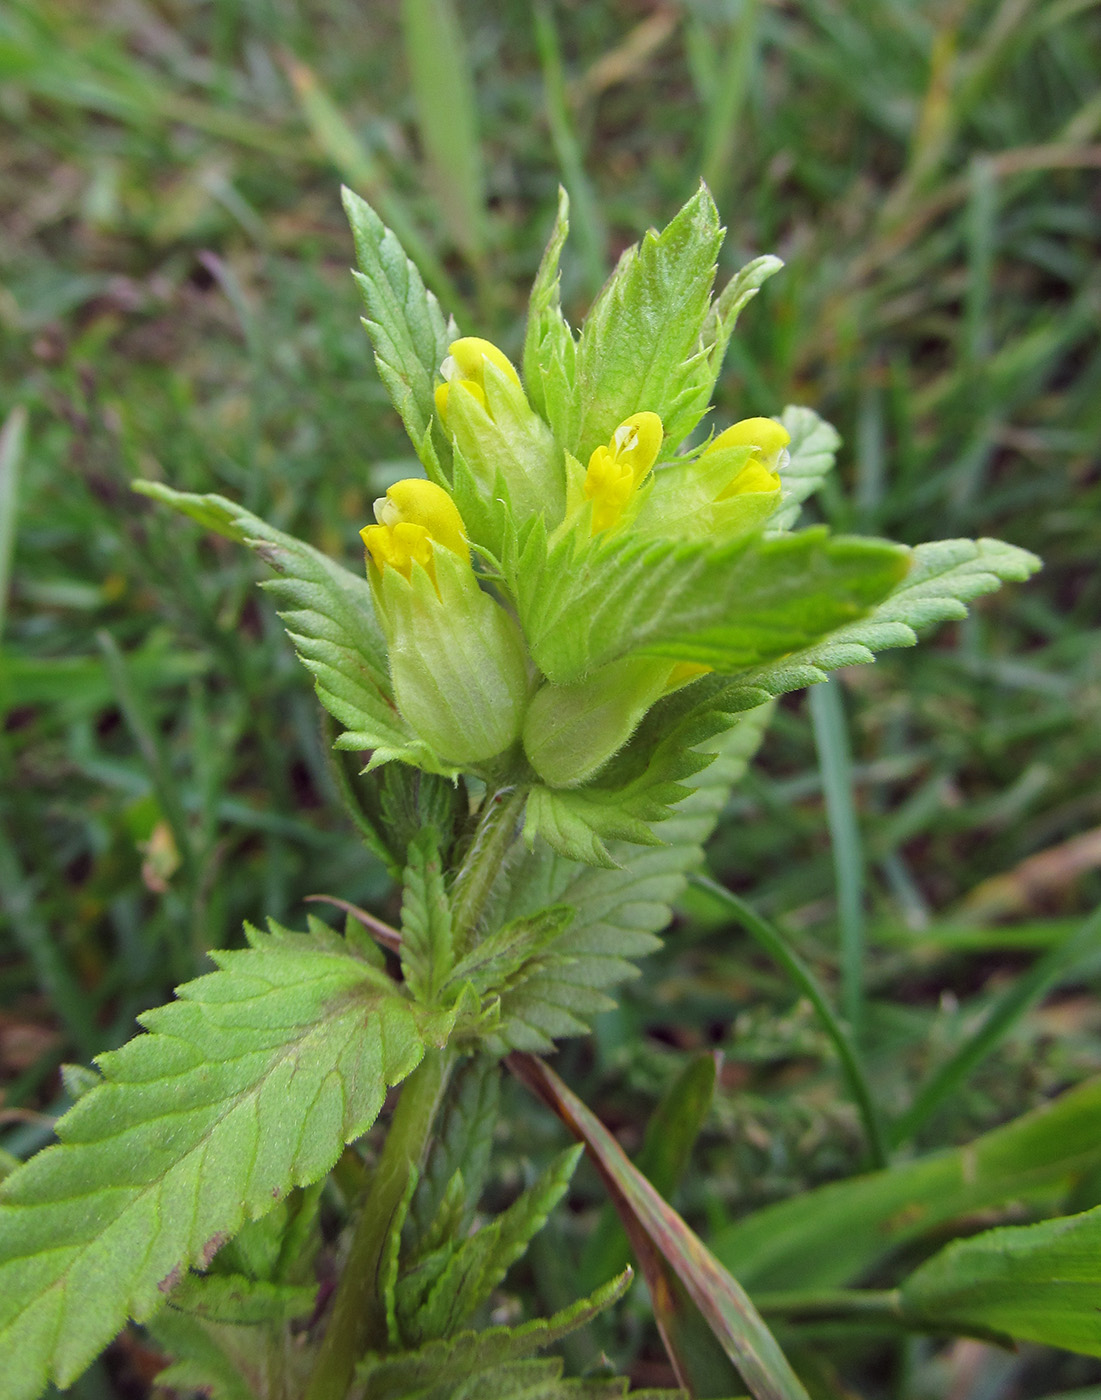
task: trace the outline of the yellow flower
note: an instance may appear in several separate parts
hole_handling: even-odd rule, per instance
[[[388,489],[386,496],[375,501],[374,508],[377,524],[365,527],[360,533],[372,564],[381,572],[387,566],[395,568],[408,582],[414,562],[425,569],[436,584],[433,545],[440,544],[455,553],[469,566],[470,553],[461,516],[450,496],[441,487],[427,480],[408,479],[396,483]]]
[[[369,580],[378,618],[386,637],[394,696],[401,715],[441,762],[459,767],[488,761],[512,745],[518,737],[529,690],[528,669],[522,639],[514,619],[481,586],[473,568],[464,523],[454,502],[442,487],[421,478],[396,482],[375,505],[376,523],[361,531],[367,554]]]
[[[705,450],[703,457],[728,448],[753,447],[754,453],[715,499],[721,501],[745,493],[768,492],[780,489],[781,484],[777,469],[782,454],[790,442],[790,435],[782,425],[771,419],[756,417],[738,422],[718,436]]]
[[[488,409],[485,387],[485,367],[487,360],[517,387],[521,388],[521,381],[514,367],[504,354],[489,341],[476,337],[464,337],[449,345],[449,354],[441,364],[440,371],[444,381],[435,390],[435,404],[441,420],[446,421],[449,398],[454,387],[461,388],[474,397],[483,409]]]
[[[663,427],[660,417],[652,412],[645,411],[631,416],[616,428],[607,446],[598,446],[591,455],[582,489],[585,497],[592,503],[592,535],[610,528],[618,522],[628,502],[654,465],[663,440]]]

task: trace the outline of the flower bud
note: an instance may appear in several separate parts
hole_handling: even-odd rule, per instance
[[[609,663],[581,681],[563,685],[545,683],[533,697],[524,720],[523,739],[526,755],[541,779],[553,787],[574,787],[592,776],[625,744],[652,704],[664,693],[676,664],[662,659],[628,657]]]
[[[515,368],[498,348],[481,338],[466,337],[452,343],[440,369],[443,382],[435,390],[436,413],[485,496],[499,495],[498,481],[504,481],[517,522],[543,512],[551,528],[561,520],[565,502],[564,460],[546,423],[531,409]]]
[[[443,762],[461,767],[484,762],[505,750],[518,738],[529,687],[523,640],[513,619],[479,584],[472,567],[463,522],[453,501],[441,487],[422,479],[397,482],[374,506],[378,523],[363,529],[369,580],[387,642],[394,695],[402,716]]]
[[[714,439],[698,458],[675,462],[660,471],[655,487],[638,518],[639,530],[684,538],[707,538],[722,542],[733,540],[762,524],[779,504],[781,487],[779,470],[785,465],[790,434],[773,419],[753,418],[737,423]]]

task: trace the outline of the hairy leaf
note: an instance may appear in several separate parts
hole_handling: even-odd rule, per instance
[[[537,959],[556,943],[572,921],[575,911],[569,905],[557,905],[514,920],[494,932],[483,937],[473,950],[454,969],[452,980],[456,983],[469,982],[480,995],[503,991]]]
[[[432,1140],[429,1157],[414,1198],[408,1229],[411,1256],[440,1241],[432,1239],[434,1223],[455,1178],[460,1177],[464,1198],[454,1220],[456,1234],[467,1232],[488,1177],[491,1146],[499,1109],[500,1072],[495,1058],[479,1055],[458,1070],[450,1088],[441,1123]]]
[[[583,1034],[595,1014],[614,1005],[606,990],[638,974],[635,960],[661,946],[655,935],[670,921],[672,905],[684,889],[688,872],[703,861],[702,844],[709,836],[733,784],[743,773],[760,740],[769,711],[765,709],[731,728],[717,746],[717,757],[687,785],[691,790],[659,828],[663,844],[653,848],[615,841],[607,847],[611,868],[582,867],[541,841],[514,865],[506,893],[493,916],[504,921],[557,902],[574,906],[576,916],[544,962],[501,996],[501,1025],[487,1040],[487,1047],[503,1053],[510,1049],[548,1050],[556,1037]]]
[[[393,1356],[369,1355],[357,1371],[359,1396],[369,1395],[371,1400],[407,1400],[415,1395],[420,1400],[449,1400],[456,1376],[491,1376],[496,1369],[532,1355],[582,1327],[622,1296],[631,1279],[628,1271],[603,1288],[549,1318],[534,1320],[517,1327],[500,1327],[460,1333],[448,1339],[430,1342],[417,1350]]]
[[[344,207],[352,229],[360,271],[354,274],[369,314],[363,321],[372,341],[379,374],[429,475],[439,475],[438,459],[448,453],[443,433],[430,434],[435,414],[434,387],[440,366],[459,332],[453,321],[446,321],[435,296],[425,288],[421,275],[396,238],[365,201],[347,189],[343,191]]]
[[[912,562],[908,575],[865,618],[838,629],[818,643],[737,676],[723,699],[731,712],[826,679],[827,673],[840,667],[871,662],[879,650],[917,644],[916,628],[967,616],[966,601],[997,590],[1003,581],[1024,581],[1042,565],[1034,555],[1015,546],[994,539],[936,541],[916,546],[911,552]]]
[[[789,405],[780,416],[780,421],[790,434],[789,459],[781,471],[781,504],[768,522],[769,531],[789,531],[798,519],[803,502],[820,487],[833,466],[841,440],[835,428],[809,408]]]
[[[692,431],[707,411],[737,319],[742,309],[754,298],[765,281],[783,267],[782,260],[770,254],[752,260],[738,271],[713,301],[703,322],[698,352],[684,365],[684,384],[673,407],[666,414],[664,425],[668,441],[675,445],[683,441]]]
[[[722,231],[711,196],[703,185],[660,234],[649,230],[640,244],[627,249],[586,319],[577,349],[576,372],[579,417],[566,447],[585,464],[594,448],[608,441],[616,427],[631,414],[645,409],[673,419],[692,374],[692,358],[699,349],[701,329],[708,313]]]
[[[951,1331],[985,1331],[1101,1357],[1101,1206],[1081,1214],[1049,1220],[1034,1225],[998,1228],[949,1245],[906,1279],[900,1289],[901,1315],[916,1324]]]
[[[559,260],[568,232],[569,198],[560,186],[555,224],[539,267],[530,298],[523,356],[523,377],[528,398],[534,409],[546,419],[561,447],[572,441],[576,414],[576,341],[561,312],[559,295],[560,285]]]
[[[450,975],[453,963],[453,934],[451,912],[445,886],[437,836],[434,830],[426,829],[411,843],[404,875],[401,960],[405,980],[416,999],[431,1006]]]
[[[636,653],[701,664],[726,673],[737,672],[806,647],[862,616],[889,594],[906,572],[910,554],[904,547],[869,539],[830,536],[822,526],[795,534],[766,538],[751,536],[727,545],[623,536],[589,545],[575,558],[573,541],[567,536],[550,549],[541,568],[534,542],[526,549],[518,575],[520,614],[534,659],[549,679],[558,684],[570,683],[623,655]]]
[[[400,1279],[397,1289],[397,1311],[400,1333],[410,1346],[451,1335],[467,1323],[488,1298],[545,1223],[550,1212],[565,1194],[581,1153],[575,1146],[560,1154],[534,1185],[523,1192],[514,1203],[468,1238],[450,1241],[419,1261]]]
[[[251,1279],[243,1275],[218,1273],[202,1274],[189,1273],[173,1291],[169,1300],[170,1306],[178,1311],[219,1323],[246,1325],[283,1322],[310,1315],[315,1305],[317,1286],[273,1282]]]
[[[242,1338],[240,1328],[216,1327],[180,1313],[168,1311],[159,1315],[149,1327],[153,1339],[174,1361],[156,1377],[159,1385],[183,1393],[194,1391],[211,1400],[265,1400],[259,1385],[263,1372],[263,1357],[267,1342],[252,1329]]]
[[[180,987],[177,1001],[141,1016],[148,1033],[98,1059],[105,1083],[84,1096],[56,1127],[61,1144],[45,1149],[0,1187],[0,1364],[11,1400],[32,1400],[50,1379],[69,1384],[131,1316],[142,1321],[156,1312],[189,1265],[205,1266],[247,1219],[261,1216],[294,1186],[316,1181],[332,1167],[344,1144],[365,1132],[380,1111],[387,1087],[401,1081],[420,1061],[428,1038],[440,1043],[449,1032],[445,1020],[427,1018],[385,977],[318,924],[308,937],[273,926],[267,935],[250,930],[250,949],[213,955],[219,970]]]

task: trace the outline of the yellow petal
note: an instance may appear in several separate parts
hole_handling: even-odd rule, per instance
[[[754,417],[736,423],[719,435],[707,448],[705,454],[725,448],[743,446],[754,446],[765,459],[774,458],[791,442],[790,435],[781,424],[772,419],[761,417]]]
[[[781,489],[781,481],[778,474],[771,471],[758,458],[750,458],[741,471],[720,493],[716,499],[722,501],[741,494],[771,492]]]

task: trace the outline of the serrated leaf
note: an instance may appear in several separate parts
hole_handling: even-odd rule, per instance
[[[395,707],[391,691],[385,641],[376,619],[367,577],[353,573],[310,546],[278,530],[223,496],[182,493],[155,482],[136,482],[134,489],[252,548],[280,577],[262,584],[287,608],[280,614],[301,661],[313,675],[319,700],[348,730],[338,741],[338,747],[358,749],[382,748],[415,757],[416,741]]]
[[[947,1331],[984,1331],[1101,1357],[1101,1206],[1081,1214],[1044,1221],[1035,1225],[997,1228],[947,1246],[908,1277],[899,1290],[901,1315],[915,1325]]]
[[[489,1375],[496,1369],[530,1356],[585,1325],[624,1294],[631,1277],[629,1271],[589,1296],[546,1319],[537,1319],[517,1327],[500,1327],[460,1333],[445,1340],[430,1342],[417,1350],[393,1356],[369,1355],[356,1371],[360,1395],[368,1394],[371,1400],[447,1400],[456,1376]]]
[[[741,311],[757,294],[764,282],[783,267],[782,260],[772,255],[764,255],[743,266],[727,283],[711,304],[701,330],[699,351],[684,367],[684,385],[673,408],[667,412],[664,425],[667,438],[674,445],[683,441],[693,430],[707,411],[737,319]]]
[[[967,616],[966,601],[997,590],[1003,581],[1025,581],[1042,563],[1028,551],[994,539],[962,540],[927,542],[912,549],[910,573],[864,619],[837,629],[818,643],[736,677],[723,700],[731,712],[825,679],[828,672],[840,667],[871,662],[879,650],[917,644],[916,628]]]
[[[501,995],[501,1025],[486,1039],[486,1048],[502,1054],[511,1049],[549,1049],[555,1038],[583,1033],[593,1016],[613,1004],[606,990],[637,975],[636,960],[661,946],[656,934],[670,921],[672,905],[684,889],[688,872],[703,861],[703,847],[735,781],[741,777],[760,740],[768,709],[731,728],[717,743],[714,761],[685,784],[691,790],[659,828],[663,844],[654,848],[616,841],[608,846],[611,868],[583,867],[541,842],[512,868],[509,884],[493,917],[506,921],[554,903],[570,904],[577,912],[570,926],[556,943],[550,957],[527,978]]]
[[[500,1070],[496,1060],[488,1056],[478,1056],[459,1069],[452,1084],[439,1128],[434,1135],[427,1163],[414,1199],[408,1228],[410,1252],[413,1256],[441,1241],[432,1241],[433,1226],[442,1207],[451,1183],[460,1172],[465,1199],[455,1233],[465,1233],[469,1227],[488,1176],[493,1134],[499,1111]]]
[[[632,414],[645,409],[672,419],[693,372],[689,362],[699,349],[701,329],[707,315],[722,232],[711,194],[702,186],[660,234],[651,229],[639,244],[627,250],[586,318],[577,348],[576,377],[579,416],[566,448],[585,464],[594,448],[609,441],[616,427]]]
[[[434,1004],[440,990],[448,980],[454,961],[452,916],[444,881],[437,833],[432,829],[425,829],[410,845],[403,883],[401,960],[404,977],[415,998],[426,1005]]]
[[[718,1231],[711,1242],[716,1254],[751,1290],[826,1289],[854,1283],[902,1247],[945,1228],[949,1222],[1020,1200],[1057,1199],[1074,1181],[1101,1165],[1101,1079],[1095,1079],[962,1147],[943,1150],[891,1168],[823,1186],[762,1209]]]
[[[188,1266],[204,1266],[247,1219],[261,1216],[292,1188],[318,1180],[332,1167],[345,1143],[363,1134],[376,1118],[388,1087],[404,1079],[424,1054],[425,1040],[446,1038],[447,1022],[425,1018],[380,972],[347,952],[340,939],[291,934],[273,924],[268,934],[251,933],[252,948],[213,955],[219,970],[180,987],[177,1001],[141,1016],[148,1033],[97,1059],[105,1082],[82,1098],[56,1125],[60,1143],[39,1153],[0,1187],[0,1361],[12,1400],[33,1400],[49,1379],[68,1385],[130,1318],[152,1317]]]
[[[480,995],[503,990],[536,959],[554,945],[571,923],[575,912],[569,905],[557,905],[514,920],[494,932],[483,937],[474,949],[455,968],[451,979],[456,983],[469,982]]]
[[[309,1315],[314,1307],[318,1287],[252,1279],[240,1274],[203,1274],[188,1273],[171,1293],[168,1304],[176,1310],[200,1318],[225,1324],[248,1325],[284,1322]]]
[[[520,615],[532,654],[544,674],[556,684],[567,684],[626,654],[640,654],[696,663],[730,674],[803,648],[865,614],[890,592],[907,570],[910,551],[887,542],[851,537],[830,537],[822,526],[795,534],[768,538],[752,536],[727,545],[625,537],[590,546],[574,558],[572,539],[564,538],[549,550],[543,567],[537,567],[532,547],[518,578]]]
[[[533,407],[549,424],[559,444],[564,447],[572,440],[576,405],[575,383],[577,346],[572,333],[561,312],[559,260],[568,233],[569,198],[560,186],[555,224],[540,264],[530,297],[523,355],[523,374],[526,393]]]
[[[627,1394],[628,1377],[589,1378],[567,1379],[562,1376],[563,1362],[558,1358],[514,1362],[485,1373],[462,1380],[447,1392],[447,1400],[617,1400]],[[679,1398],[684,1393],[677,1391],[641,1392],[633,1390],[632,1395],[645,1400],[646,1395]]]
[[[397,1309],[401,1334],[408,1344],[417,1345],[432,1339],[452,1335],[476,1313],[518,1259],[567,1190],[581,1153],[575,1146],[558,1155],[535,1184],[526,1190],[506,1209],[465,1240],[448,1242],[437,1254],[419,1261],[397,1284]]]
[[[370,205],[346,188],[343,192],[345,210],[352,229],[360,271],[354,275],[369,313],[363,322],[372,340],[379,374],[429,475],[440,479],[439,458],[449,459],[449,449],[443,433],[432,431],[435,414],[434,387],[440,366],[459,332],[453,321],[446,320],[435,296],[426,289],[417,267],[407,256],[395,234],[384,225]]]
[[[157,1374],[157,1385],[184,1393],[194,1391],[212,1400],[264,1400],[261,1391],[249,1383],[249,1379],[260,1380],[261,1366],[247,1367],[247,1357],[225,1345],[231,1334],[230,1329],[220,1329],[183,1314],[168,1311],[154,1319],[149,1330],[161,1349],[173,1358],[172,1364]],[[266,1347],[266,1343],[250,1335],[249,1339],[258,1351]]]
[[[808,407],[788,405],[780,416],[780,421],[790,434],[789,459],[781,470],[781,504],[768,521],[769,531],[789,531],[798,520],[802,503],[820,487],[833,467],[841,439],[835,428]]]

